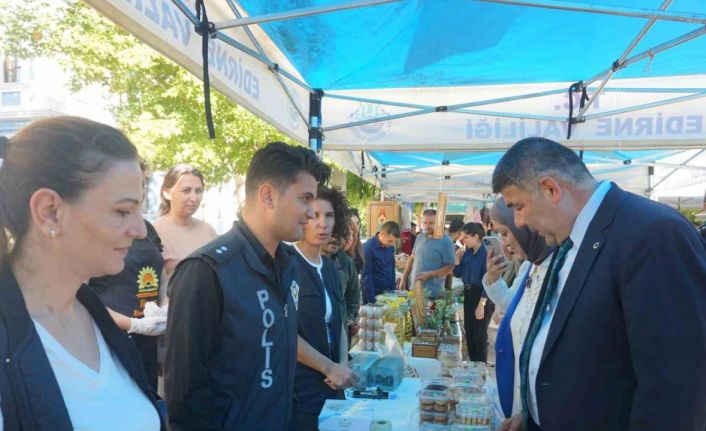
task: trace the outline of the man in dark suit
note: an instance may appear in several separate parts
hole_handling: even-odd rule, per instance
[[[706,431],[706,244],[685,218],[670,208],[624,191],[614,184],[596,181],[574,152],[552,141],[541,138],[528,138],[517,143],[501,159],[493,175],[493,192],[500,192],[514,212],[516,226],[528,226],[546,238],[547,243],[559,246],[546,277],[519,360],[523,413],[506,420],[500,430],[585,431]]]

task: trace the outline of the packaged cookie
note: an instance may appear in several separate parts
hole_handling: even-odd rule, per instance
[[[455,424],[464,425],[475,425],[490,426],[492,422],[493,412],[492,406],[480,406],[472,404],[460,403],[455,407]]]
[[[420,411],[442,413],[448,413],[448,405],[449,399],[447,391],[423,390],[418,394]]]
[[[428,423],[441,425],[445,425],[449,423],[448,413],[440,413],[426,412],[420,411],[420,424]]]

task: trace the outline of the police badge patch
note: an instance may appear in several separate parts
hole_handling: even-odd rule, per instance
[[[295,309],[298,310],[298,305],[299,287],[296,281],[293,280],[290,287],[292,297],[294,301],[295,305]]]

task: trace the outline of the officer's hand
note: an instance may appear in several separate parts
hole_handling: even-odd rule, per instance
[[[150,336],[156,336],[161,335],[166,331],[167,321],[167,316],[150,316],[152,317],[136,318],[130,318],[131,326],[127,333],[133,333]]]
[[[336,363],[327,371],[325,381],[333,390],[341,390],[352,386],[356,386],[359,382],[359,377],[354,371],[346,366]]]
[[[498,431],[523,431],[523,423],[522,414],[520,413],[509,418],[504,421],[498,429]]]

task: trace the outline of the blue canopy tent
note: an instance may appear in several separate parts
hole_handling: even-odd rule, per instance
[[[367,179],[382,186],[387,195],[406,201],[430,200],[440,189],[449,192],[452,200],[488,200],[490,172],[504,149],[525,136],[546,136],[578,150],[597,176],[615,180],[632,191],[648,194],[677,168],[704,171],[706,160],[701,159],[706,137],[703,103],[706,92],[706,4],[701,0],[603,0],[600,5],[590,1],[508,0],[228,0],[206,0],[195,5],[189,0],[86,0],[98,10],[198,76],[204,77],[204,50],[211,85],[299,141],[305,142]]]

